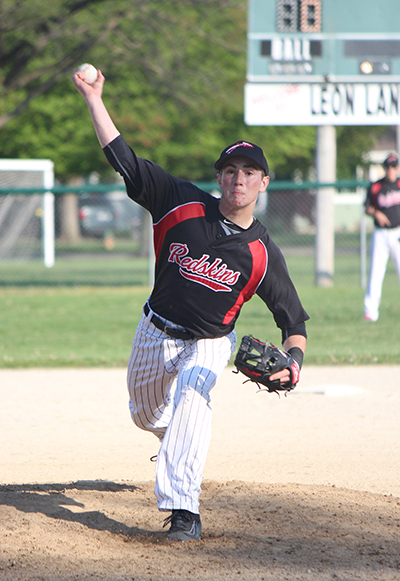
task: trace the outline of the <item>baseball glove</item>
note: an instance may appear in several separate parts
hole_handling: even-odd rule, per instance
[[[234,362],[237,369],[236,373],[240,372],[247,376],[249,381],[255,382],[261,391],[275,392],[282,391],[287,392],[292,390],[299,381],[300,370],[297,362],[287,353],[268,342],[264,343],[249,335],[243,337]],[[271,375],[284,369],[288,369],[290,373],[290,382],[283,385],[280,384],[280,380],[269,380]]]

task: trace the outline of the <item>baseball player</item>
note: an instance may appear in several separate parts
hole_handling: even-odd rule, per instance
[[[124,178],[128,196],[150,212],[153,222],[156,264],[154,288],[145,305],[133,342],[127,377],[131,417],[138,428],[152,432],[161,443],[157,457],[155,493],[159,510],[171,512],[164,522],[170,525],[167,539],[179,541],[199,540],[202,527],[198,508],[202,477],[211,435],[211,391],[235,350],[236,338],[234,327],[243,304],[256,292],[269,308],[282,334],[283,347],[301,367],[306,346],[305,313],[287,270],[282,254],[259,221],[252,216],[259,192],[264,192],[269,182],[267,162],[261,148],[242,140],[224,149],[216,163],[221,199],[212,196],[191,183],[174,177],[152,162],[138,157],[126,143],[112,121],[101,98],[104,78],[99,70],[97,81],[89,86],[79,72],[73,75],[73,82],[87,103],[99,142],[110,164]],[[286,368],[270,376],[284,384],[291,379]]]
[[[365,212],[374,218],[374,230],[371,243],[369,282],[364,299],[364,320],[376,322],[379,316],[379,308],[381,299],[382,287],[389,256],[393,259],[400,281],[400,179],[398,178],[399,162],[397,155],[393,154],[388,155],[383,164],[385,171],[385,177],[371,184],[367,193],[365,205]]]

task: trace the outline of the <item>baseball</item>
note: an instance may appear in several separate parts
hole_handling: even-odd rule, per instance
[[[85,76],[85,81],[89,84],[94,84],[97,79],[97,75],[98,73],[96,68],[92,65],[88,63],[84,63],[79,66],[76,70],[76,72],[84,72]]]

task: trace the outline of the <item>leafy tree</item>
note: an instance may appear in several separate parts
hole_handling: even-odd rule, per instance
[[[341,179],[356,179],[356,167],[366,165],[362,158],[363,154],[371,150],[379,137],[383,136],[388,131],[388,127],[380,126],[373,127],[367,126],[364,127],[356,126],[337,127],[337,148],[338,152],[337,161],[337,172]]]
[[[243,120],[243,90],[246,72],[247,0],[73,0],[0,0],[0,157],[51,158],[55,163],[57,177],[64,181],[74,175],[86,175],[95,170],[105,178],[111,171],[99,147],[83,101],[69,80],[73,68],[82,62],[91,62],[102,70],[106,77],[104,98],[114,120],[126,139],[141,156],[152,159],[174,174],[193,180],[211,180],[215,178],[213,163],[224,146],[239,139],[255,141],[264,148],[272,171],[278,179],[290,179],[297,168],[305,174],[313,163],[315,144],[315,127],[247,127]]]
[[[54,160],[58,178],[64,179],[74,174],[87,174],[94,170],[104,174],[110,171],[95,138],[83,100],[78,96],[69,79],[72,70],[80,61],[92,62],[106,74],[105,100],[116,123],[128,141],[143,156],[153,159],[172,172],[191,179],[214,179],[213,162],[226,143],[239,139],[257,140],[266,150],[272,167],[292,167],[309,164],[314,146],[314,131],[308,128],[296,129],[246,127],[243,120],[243,89],[246,71],[246,54],[247,2],[243,0],[134,0],[128,4],[125,0],[61,0],[57,3],[46,0],[3,0],[1,7],[1,87],[0,126],[2,130],[0,153],[3,157],[49,157]]]

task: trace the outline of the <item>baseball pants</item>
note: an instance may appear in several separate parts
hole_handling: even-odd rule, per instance
[[[400,227],[396,228],[375,228],[372,236],[371,247],[371,257],[368,288],[364,298],[364,312],[372,321],[376,321],[379,316],[379,308],[381,299],[382,287],[389,256],[393,259],[400,281]]]
[[[157,456],[155,493],[159,510],[184,509],[198,514],[202,477],[211,436],[211,419],[210,392],[234,351],[236,343],[235,330],[223,338],[183,340],[171,338],[152,324],[150,320],[154,312],[150,309],[148,315],[143,314],[134,337],[128,368],[127,380],[130,399],[129,403],[132,420],[139,428],[154,433],[162,443]],[[159,317],[171,326],[181,328]]]

